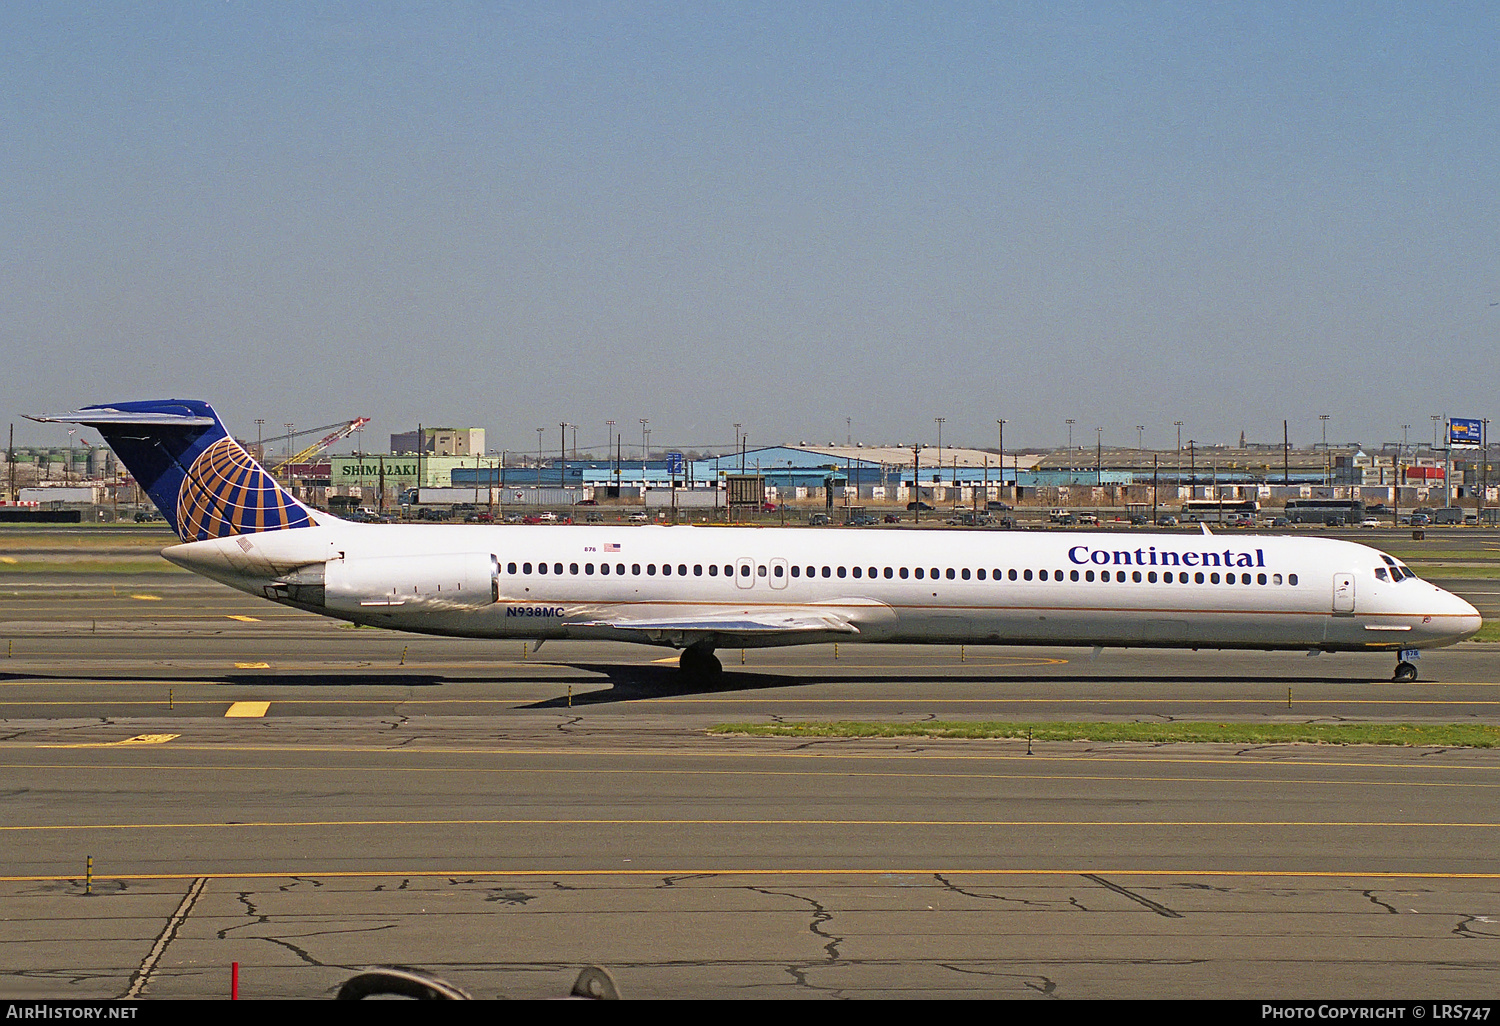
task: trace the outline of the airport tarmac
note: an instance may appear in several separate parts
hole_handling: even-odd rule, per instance
[[[249,598],[186,574],[132,565],[101,571],[104,548],[49,555],[1,578],[0,777],[0,994],[8,998],[224,997],[237,961],[242,997],[325,997],[363,965],[421,965],[481,997],[560,997],[585,963],[607,967],[626,997],[1490,998],[1500,937],[1500,867],[1493,856],[1500,755],[1490,750],[1065,743],[755,739],[707,734],[711,724],[822,719],[1204,720],[1500,722],[1500,646],[1469,644],[1425,654],[1420,682],[1393,685],[1386,656],[1115,651],[832,646],[722,654],[726,677],[709,692],[681,688],[671,652],[616,645],[455,641],[352,628]],[[1440,580],[1489,611],[1491,578]]]

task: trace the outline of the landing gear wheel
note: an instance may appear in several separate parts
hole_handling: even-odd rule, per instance
[[[722,674],[722,665],[711,649],[700,648],[693,646],[683,650],[679,660],[680,671],[683,675],[696,680],[713,681]]]
[[[1418,678],[1418,672],[1417,668],[1412,662],[1400,661],[1396,666],[1393,678],[1394,682],[1415,682]]]

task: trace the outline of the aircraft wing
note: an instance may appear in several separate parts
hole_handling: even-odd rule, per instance
[[[625,618],[571,623],[569,627],[604,628],[636,636],[639,640],[657,644],[667,643],[683,645],[709,637],[721,638],[725,644],[754,639],[767,640],[782,638],[810,641],[809,635],[851,635],[860,633],[856,626],[841,617],[805,611],[767,611],[729,614],[645,619]]]

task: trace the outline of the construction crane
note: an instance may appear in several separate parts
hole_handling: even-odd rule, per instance
[[[352,434],[370,422],[369,417],[360,417],[352,420],[323,426],[284,436],[289,442],[294,437],[326,431],[331,431],[315,443],[295,454],[279,462],[272,467],[272,473],[277,476],[294,464],[303,462],[342,439]]]

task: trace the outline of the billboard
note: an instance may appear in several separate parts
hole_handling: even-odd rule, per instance
[[[1483,422],[1478,419],[1449,418],[1449,444],[1453,446],[1472,447],[1480,447],[1484,442]]]

